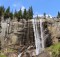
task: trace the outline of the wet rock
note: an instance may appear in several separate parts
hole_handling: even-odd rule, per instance
[[[38,57],[51,57],[49,53],[45,51],[42,52],[42,53],[37,56]]]
[[[25,53],[22,53],[21,57],[31,57],[29,53],[27,52],[23,52]]]
[[[18,54],[14,52],[10,52],[12,53],[7,53],[7,57],[18,57]]]

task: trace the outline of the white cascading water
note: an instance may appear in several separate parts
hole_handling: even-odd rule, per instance
[[[19,53],[18,57],[21,57],[22,53]]]
[[[41,50],[40,44],[41,44],[40,38],[37,27],[37,20],[36,19],[32,19],[33,27],[35,39],[36,51],[36,55],[40,54]]]
[[[43,19],[40,19],[40,29],[41,33],[42,45],[42,50],[44,50],[44,38],[43,27]]]
[[[33,29],[34,30],[34,36],[35,36],[35,45],[36,45],[36,55],[39,55],[41,53],[41,51],[43,51],[44,50],[43,24],[42,24],[43,23],[43,20],[41,18],[39,22],[40,22],[40,31],[41,31],[41,34],[39,35],[39,32],[38,33],[37,20],[36,19],[32,19]],[[21,57],[21,53],[18,55],[18,57]],[[40,37],[40,35],[42,36]],[[40,38],[42,38],[40,39]],[[41,39],[42,39],[42,40]]]
[[[36,55],[40,54],[42,50],[43,52],[44,48],[44,38],[43,34],[44,36],[43,29],[43,20],[41,18],[39,22],[40,22],[40,30],[41,34],[39,34],[37,27],[37,20],[36,19],[32,19],[33,27],[35,39],[36,51]],[[41,39],[40,40],[40,38],[41,38]]]

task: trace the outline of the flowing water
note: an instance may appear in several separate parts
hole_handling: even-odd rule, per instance
[[[22,54],[21,52],[18,56],[19,57],[21,57],[21,53]]]
[[[41,18],[39,21],[40,25],[38,25],[37,19],[32,19],[33,28],[35,39],[36,52],[36,55],[39,55],[41,52],[42,51],[44,50],[44,39],[43,26],[43,20]],[[21,53],[17,56],[20,57],[21,57]],[[39,29],[38,31],[38,26],[40,26],[40,30]],[[39,31],[40,31],[42,33],[39,33]]]
[[[36,55],[38,55],[39,54],[41,50],[40,43],[40,38],[37,27],[37,21],[38,20],[34,19],[32,20],[34,33],[35,39],[36,51]]]
[[[40,19],[40,28],[41,34],[42,44],[42,48],[44,51],[44,38],[43,27],[43,21],[44,20]]]
[[[39,33],[38,30],[39,32],[37,25],[38,27],[37,23],[37,20],[36,19],[32,19],[33,27],[35,39],[36,51],[36,55],[40,54],[43,49],[44,51],[44,43],[43,30],[43,23],[42,25],[43,21],[42,19],[40,19],[39,23],[40,21],[40,30],[41,34],[39,34]]]

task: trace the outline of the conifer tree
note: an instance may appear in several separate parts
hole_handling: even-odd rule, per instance
[[[10,18],[13,19],[13,14],[14,13],[10,12]]]
[[[0,6],[0,22],[1,20],[1,16],[4,16],[5,9],[4,6]]]
[[[17,14],[18,22],[21,18],[22,20],[22,10],[20,9]]]
[[[4,18],[9,18],[10,16],[10,7],[8,7],[5,11]]]
[[[23,16],[24,19],[27,19],[27,13],[26,9],[24,9]]]
[[[15,17],[17,18],[18,16],[17,15],[17,11],[15,9],[14,16]]]
[[[58,18],[60,18],[60,12],[58,11],[57,19]]]
[[[22,19],[22,11],[21,8],[18,12],[18,19]]]
[[[33,11],[32,7],[33,6],[29,7],[28,12],[28,18],[31,19],[33,18]]]
[[[42,14],[44,15],[44,19],[46,19],[46,13]]]
[[[33,10],[31,5],[30,9],[30,13],[31,17],[30,17],[32,20],[33,16]]]
[[[4,15],[5,10],[4,6],[0,6],[0,18],[3,14]]]

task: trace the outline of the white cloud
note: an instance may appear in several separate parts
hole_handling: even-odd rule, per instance
[[[38,16],[37,15],[40,17],[43,17],[43,14],[37,14],[33,15],[34,18]],[[49,14],[46,14],[46,18],[48,18],[49,15],[51,19],[53,17]]]
[[[13,4],[13,7],[17,7],[17,4]]]
[[[44,16],[41,14],[36,14],[34,15],[33,16],[33,17],[37,17],[37,15],[40,17]]]
[[[18,12],[21,8],[22,12],[23,12],[25,8],[25,7],[18,3],[17,5],[16,3],[12,5],[14,6],[12,7],[16,8],[16,9]]]
[[[24,11],[25,7],[23,6],[22,5],[21,10]]]

